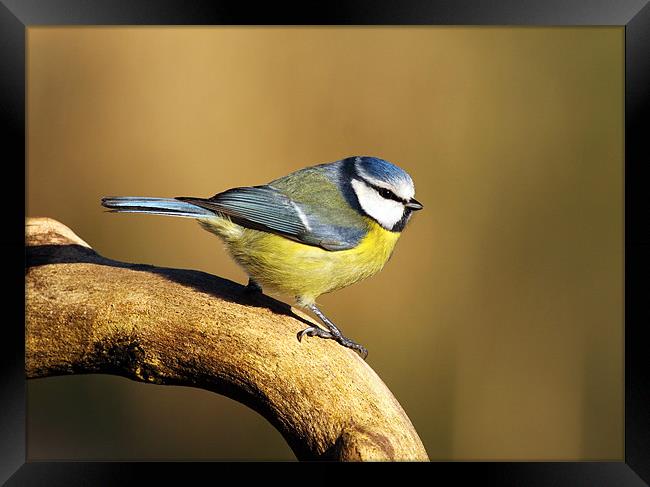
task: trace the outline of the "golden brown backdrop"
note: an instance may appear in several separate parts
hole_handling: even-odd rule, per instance
[[[223,27],[215,28],[28,28],[28,215],[58,218],[105,256],[126,261],[204,270],[245,284],[244,273],[228,259],[218,240],[190,220],[104,213],[98,202],[104,195],[208,196],[234,186],[261,184],[298,168],[353,155],[376,155],[409,170],[426,209],[415,216],[384,271],[370,280],[321,298],[324,310],[354,339],[369,347],[369,362],[395,394],[414,423],[432,459],[622,459],[623,450],[623,28]],[[143,385],[107,375],[34,380],[28,383],[28,458],[190,458],[293,459],[282,438],[259,415],[224,397],[190,388]]]

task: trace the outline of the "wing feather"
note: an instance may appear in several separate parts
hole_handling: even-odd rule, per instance
[[[234,188],[218,194],[208,199],[188,197],[180,197],[176,199],[228,216],[236,223],[245,227],[274,233],[311,245],[319,246],[327,250],[344,250],[354,247],[360,239],[362,232],[332,225],[326,225],[318,220],[317,215],[313,215],[306,206],[295,202],[279,190],[270,186],[259,186]]]

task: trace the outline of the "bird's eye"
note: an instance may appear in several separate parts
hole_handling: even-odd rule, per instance
[[[390,199],[394,199],[394,195],[390,190],[383,188],[379,188],[379,193],[383,198]]]

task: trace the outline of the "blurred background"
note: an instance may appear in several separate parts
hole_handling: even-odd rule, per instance
[[[323,309],[350,337],[370,349],[368,361],[400,401],[434,460],[623,459],[623,166],[624,28],[244,27],[193,28],[28,28],[28,112],[27,215],[58,218],[105,257],[124,261],[202,270],[245,284],[246,276],[227,256],[218,240],[190,220],[152,216],[107,214],[98,202],[105,195],[208,197],[230,187],[261,184],[300,168],[353,155],[383,157],[411,172],[424,210],[413,217],[386,268],[375,277],[319,299]],[[90,375],[28,381],[28,459],[295,459],[282,438],[260,415],[227,398],[193,388],[147,385],[112,376]]]

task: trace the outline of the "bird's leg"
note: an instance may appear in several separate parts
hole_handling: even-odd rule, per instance
[[[249,294],[255,294],[262,293],[262,289],[261,285],[251,278],[249,276],[249,280],[247,285],[245,288],[245,292]]]
[[[338,327],[325,316],[315,304],[310,304],[305,307],[310,310],[326,325],[330,332],[328,332],[317,327],[310,327],[302,331],[298,335],[299,342],[304,334],[310,336],[318,336],[322,338],[333,339],[343,346],[354,350],[364,359],[367,357],[368,353],[367,349],[361,345],[343,336]]]

